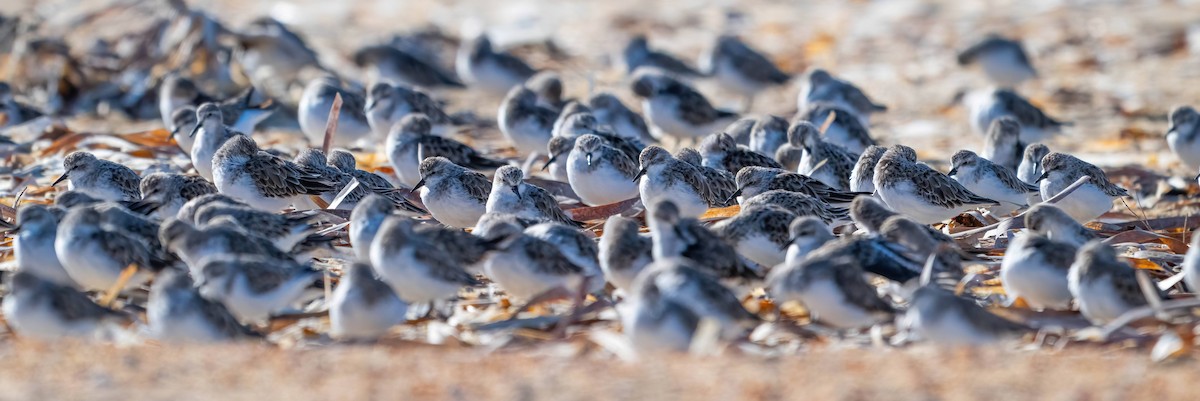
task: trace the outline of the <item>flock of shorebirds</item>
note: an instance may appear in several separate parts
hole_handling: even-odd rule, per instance
[[[629,85],[585,99],[564,99],[562,79],[492,45],[485,34],[462,40],[452,52],[453,71],[417,36],[357,50],[351,58],[369,87],[324,70],[308,79],[295,66],[317,64],[318,56],[284,24],[264,17],[242,32],[227,31],[199,12],[180,11],[194,30],[235,37],[230,48],[200,39],[191,49],[217,46],[205,59],[226,70],[236,65],[254,84],[222,98],[201,90],[228,70],[189,77],[190,69],[173,70],[147,95],[190,165],[173,171],[139,171],[81,150],[65,156],[52,204],[25,202],[11,231],[16,264],[2,301],[4,321],[17,336],[42,339],[66,337],[111,338],[119,330],[162,341],[212,341],[261,337],[266,323],[279,314],[328,312],[330,338],[376,340],[403,324],[452,318],[466,296],[503,296],[513,317],[555,301],[553,331],[565,336],[572,324],[599,313],[616,313],[628,343],[637,349],[687,350],[699,341],[745,342],[763,321],[853,334],[889,325],[915,339],[941,344],[981,344],[1021,337],[1042,327],[993,314],[961,286],[971,279],[963,263],[995,265],[1007,298],[1037,310],[1077,310],[1093,325],[1104,325],[1168,297],[1165,290],[1146,286],[1116,248],[1082,225],[1112,210],[1115,200],[1128,195],[1093,164],[1039,143],[1070,125],[1047,115],[1011,88],[1038,75],[1019,42],[992,35],[960,52],[958,63],[984,72],[997,87],[965,95],[971,125],[984,138],[981,150],[953,153],[948,174],[929,167],[906,145],[883,146],[870,132],[870,116],[888,110],[853,84],[825,70],[811,69],[793,77],[737,36],[719,36],[697,67],[651,46],[646,37],[632,38],[622,52]],[[691,83],[711,79],[750,107],[755,94],[799,80],[798,114],[790,120],[775,116],[750,117],[716,107]],[[439,100],[443,91],[466,91],[481,98],[502,98],[494,124],[519,158],[471,146],[468,134],[492,123]],[[984,223],[998,222],[1008,243],[1002,259],[988,260],[936,226],[965,214]],[[1185,164],[1200,169],[1200,119],[1193,108],[1171,111],[1167,142]],[[8,125],[76,112],[61,89],[39,108],[19,102],[16,87],[2,85],[0,101]],[[250,133],[268,119],[291,119],[313,147],[294,155],[262,147]],[[749,312],[745,307],[749,298],[802,305],[806,318]],[[384,154],[393,175],[358,170],[355,155]],[[1200,287],[1200,252],[1188,252],[1181,274],[1188,288]],[[297,103],[284,100],[275,84],[288,78],[303,87]],[[716,207],[737,213],[711,224],[705,214]]]

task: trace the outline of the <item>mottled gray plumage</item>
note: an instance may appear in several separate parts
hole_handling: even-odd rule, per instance
[[[741,204],[742,210],[767,205],[777,206],[789,211],[797,217],[808,216],[813,216],[828,224],[838,221],[845,220],[848,216],[846,209],[833,207],[818,198],[799,192],[794,192],[783,190],[770,190],[750,197]]]
[[[1038,143],[1032,143],[1025,147],[1021,161],[1017,170],[1018,176],[1021,180],[1029,183],[1033,183],[1037,182],[1043,172],[1041,163],[1043,158],[1049,153],[1049,149],[1044,144]]]
[[[1020,124],[1012,117],[1002,117],[994,120],[986,133],[984,147],[980,155],[989,160],[1016,172],[1021,162],[1026,146],[1020,139]]]
[[[737,145],[732,136],[726,133],[720,132],[707,137],[701,144],[698,150],[703,158],[703,164],[708,167],[720,169],[734,173],[739,172],[743,168],[753,166],[775,168],[783,167],[771,157],[754,151],[748,148]]]
[[[872,193],[875,189],[873,181],[875,166],[887,150],[887,148],[881,146],[871,145],[864,150],[857,160],[851,173],[849,182],[851,191]]]
[[[632,73],[640,67],[648,67],[660,69],[685,78],[699,77],[704,75],[688,64],[671,55],[650,48],[646,36],[638,35],[630,39],[623,51],[623,55],[627,73]]]
[[[717,202],[710,204],[715,207],[725,207],[737,204],[736,200],[732,195],[737,189],[736,180],[734,174],[722,169],[708,167],[703,165],[703,159],[700,153],[690,148],[682,148],[676,153],[675,158],[690,164],[701,170],[701,171],[708,183],[712,195],[711,200]]]
[[[798,102],[799,108],[804,109],[807,104],[822,102],[826,102],[834,104],[854,112],[865,124],[871,114],[886,111],[888,107],[876,103],[869,98],[861,89],[849,82],[835,77],[823,69],[814,69],[807,73],[807,79],[800,92]]]
[[[809,122],[800,121],[790,127],[787,133],[789,144],[803,150],[801,158],[797,165],[797,172],[814,178],[831,187],[843,190],[850,190],[850,179],[859,156],[840,145],[828,142],[822,139],[818,128]]]
[[[736,174],[736,180],[738,187],[736,194],[746,199],[767,191],[776,190],[783,190],[802,193],[814,197],[831,204],[843,204],[852,201],[855,197],[866,194],[841,191],[826,185],[814,179],[800,174],[779,169],[752,166],[743,169]]]
[[[631,219],[617,215],[608,218],[604,226],[598,247],[599,264],[607,280],[618,288],[629,290],[638,274],[653,261],[652,252],[653,245],[650,237],[641,235],[639,223]]]
[[[867,147],[878,144],[871,136],[868,128],[855,113],[851,111],[834,104],[823,102],[817,102],[808,105],[794,121],[807,121],[816,126],[822,127],[831,113],[835,114],[832,124],[823,132],[823,136],[826,141],[843,146],[852,153],[862,153]]]
[[[663,201],[651,205],[649,214],[648,223],[654,242],[653,253],[656,260],[670,257],[681,256],[695,261],[706,272],[718,278],[742,281],[762,280],[763,274],[744,262],[731,244],[721,237],[700,224],[695,218],[681,217],[678,206],[669,201]]]
[[[55,185],[64,180],[69,180],[69,190],[78,191],[104,200],[119,201],[134,201],[139,199],[139,192],[138,187],[140,179],[136,172],[125,166],[111,161],[98,159],[91,153],[83,151],[75,151],[65,157],[63,162],[64,173],[51,184]]]
[[[889,319],[896,311],[890,304],[880,298],[874,287],[865,280],[864,271],[854,257],[810,258],[783,264],[769,276],[767,287],[773,296],[780,301],[794,300],[803,303],[812,313],[815,320],[840,329],[845,329],[865,327]]]

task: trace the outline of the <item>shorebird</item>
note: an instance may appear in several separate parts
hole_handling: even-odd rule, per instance
[[[694,141],[720,130],[734,121],[737,117],[736,113],[715,108],[707,99],[695,89],[686,84],[657,71],[639,70],[634,76],[632,88],[633,93],[642,100],[642,111],[652,128],[651,133],[655,138],[661,140],[666,136]]]
[[[1087,228],[1075,220],[1057,205],[1042,204],[1032,206],[1025,214],[1026,228],[1060,242],[1068,243],[1076,247],[1081,247],[1092,240],[1101,239],[1097,233]]]
[[[806,258],[809,254],[835,238],[828,225],[818,218],[811,216],[797,217],[788,225],[789,241],[785,256],[785,264],[797,263]]]
[[[1024,150],[1022,158],[1017,170],[1018,176],[1021,180],[1031,184],[1035,184],[1043,173],[1043,169],[1041,164],[1044,157],[1050,153],[1049,149],[1044,145],[1040,143],[1034,143],[1028,145]]]
[[[723,132],[719,132],[707,137],[702,141],[698,150],[702,157],[704,166],[725,170],[735,174],[745,167],[753,166],[773,168],[782,168],[782,166],[771,157],[754,151],[748,148],[737,145],[732,136]]]
[[[741,285],[750,282],[760,281],[763,277],[762,273],[744,261],[732,244],[702,225],[695,219],[681,215],[678,207],[672,201],[659,201],[650,203],[648,224],[653,241],[653,254],[655,260],[681,256],[695,261],[699,268],[715,277]]]
[[[639,68],[646,67],[659,69],[684,78],[696,78],[704,75],[688,64],[673,56],[650,48],[646,37],[642,35],[636,35],[628,42],[623,51],[623,55],[627,73],[631,74]]]
[[[702,171],[691,164],[674,158],[663,148],[656,146],[650,146],[643,150],[639,158],[640,169],[633,180],[640,180],[639,191],[643,204],[651,204],[666,200],[671,202],[684,216],[693,217],[703,214],[711,204],[726,201],[715,199]]]
[[[469,146],[452,139],[432,135],[432,121],[423,114],[413,113],[403,118],[391,128],[387,135],[384,147],[387,152],[388,163],[392,166],[401,183],[412,186],[422,179],[418,169],[423,160],[430,157],[443,157],[460,166],[474,170],[491,170],[507,164],[503,161],[488,158]]]
[[[77,285],[64,268],[58,257],[55,248],[55,244],[59,222],[59,218],[47,206],[38,204],[28,204],[22,206],[17,213],[17,227],[8,231],[8,235],[13,238],[12,249],[17,269],[62,286],[75,287]]]
[[[780,117],[772,115],[766,115],[756,120],[751,129],[750,137],[748,143],[748,148],[760,154],[772,157],[776,156],[780,148],[788,143],[788,122],[784,119]]]
[[[195,286],[205,299],[222,303],[242,324],[259,324],[266,321],[271,315],[287,309],[305,298],[308,291],[317,283],[321,283],[321,273],[289,259],[271,259],[256,255],[228,255],[208,258],[199,268]]]
[[[1118,318],[1130,310],[1148,305],[1149,301],[1138,283],[1134,268],[1118,260],[1115,250],[1110,246],[1099,241],[1092,241],[1080,248],[1068,273],[1068,284],[1070,292],[1075,298],[1082,314],[1093,324],[1102,325]],[[1164,294],[1155,287],[1152,296],[1164,298]]]
[[[76,151],[66,156],[63,161],[64,173],[50,185],[55,186],[64,180],[68,180],[68,190],[77,191],[102,200],[115,201],[134,201],[140,199],[138,188],[140,179],[135,171],[121,164],[111,161],[98,159],[91,153],[83,151]]]
[[[487,257],[484,268],[485,273],[510,295],[533,304],[555,292],[574,293],[579,290],[591,292],[603,285],[600,276],[601,272],[595,258],[596,246],[590,242],[592,254],[586,265],[581,263],[559,244],[545,237],[533,235],[530,231],[538,225],[523,230],[512,223],[504,222],[489,228],[486,239],[496,242],[497,248]]]
[[[985,135],[994,120],[1007,116],[1015,118],[1021,127],[1020,134],[1020,141],[1027,143],[1042,141],[1061,132],[1062,127],[1072,125],[1068,122],[1059,121],[1047,115],[1043,111],[1015,92],[1005,89],[995,89],[970,93],[965,99],[969,109],[970,122],[978,134]]]
[[[431,89],[448,88],[462,88],[466,86],[451,74],[444,71],[433,62],[425,60],[415,55],[390,45],[373,45],[364,47],[354,52],[351,58],[355,65],[366,70],[368,76],[374,78],[370,81],[406,85]]]
[[[1073,192],[1055,204],[1078,222],[1085,223],[1099,217],[1110,210],[1114,199],[1128,195],[1126,190],[1110,182],[1103,171],[1097,167],[1068,154],[1054,152],[1045,156],[1042,161],[1043,173],[1038,179],[1042,199],[1050,199],[1083,176],[1090,176],[1089,180]]]
[[[653,262],[652,250],[653,246],[652,241],[648,236],[642,236],[639,231],[639,225],[635,220],[616,215],[608,218],[603,229],[604,234],[599,240],[599,264],[606,279],[616,287],[625,290],[630,290],[637,275],[644,270],[646,266]]]
[[[440,104],[425,93],[415,89],[383,83],[377,83],[368,90],[364,105],[365,109],[364,113],[369,126],[376,138],[386,137],[394,128],[395,124],[401,121],[407,116],[414,114],[422,114],[429,120],[431,127],[430,132],[439,136],[449,136],[457,130],[456,121],[443,110]]]
[[[767,287],[777,302],[796,301],[802,303],[816,321],[838,329],[854,329],[868,327],[890,319],[897,311],[879,296],[874,287],[865,280],[863,271],[854,258],[849,257],[804,259],[782,265],[772,272],[768,279]]]
[[[173,342],[217,342],[233,340],[262,338],[259,334],[242,324],[237,319],[223,304],[205,299],[194,286],[193,280],[185,273],[171,269],[167,269],[155,278],[146,306],[147,322],[147,331],[150,337],[160,341]]]
[[[181,208],[190,200],[200,196],[217,193],[216,186],[199,175],[190,175],[159,172],[146,175],[141,181],[139,185],[143,200],[156,203],[155,217],[163,218],[176,216]]]
[[[828,142],[843,146],[852,153],[859,154],[863,153],[869,146],[876,145],[876,141],[871,137],[868,127],[851,111],[831,103],[823,102],[815,102],[808,105],[808,109],[801,109],[802,113],[795,120],[807,121],[816,126],[823,126],[831,113],[834,115],[833,121],[823,133],[824,139]]]
[[[844,205],[852,201],[855,197],[870,194],[841,191],[826,185],[815,179],[794,172],[790,172],[780,169],[753,166],[744,168],[736,174],[737,189],[731,197],[741,197],[742,202],[761,193],[773,190],[783,190],[802,193],[819,199],[832,205]]]
[[[823,140],[817,127],[805,121],[800,121],[790,127],[787,133],[789,145],[802,149],[802,155],[797,165],[797,172],[815,179],[833,188],[841,190],[850,190],[851,177],[859,157],[842,146]]]
[[[712,228],[727,241],[731,243],[739,254],[762,266],[774,266],[784,262],[785,255],[789,244],[789,225],[797,216],[785,208],[772,205],[764,205],[741,209],[737,215],[714,224]]]
[[[535,154],[546,151],[548,143],[552,136],[552,127],[559,112],[539,105],[536,94],[528,88],[519,85],[512,87],[501,104],[498,114],[498,124],[503,135],[523,154]]]
[[[1180,106],[1170,112],[1170,125],[1165,136],[1170,149],[1193,171],[1200,167],[1200,139],[1198,135],[1200,131],[1200,113],[1190,106]]]
[[[948,175],[968,190],[980,196],[998,201],[1000,205],[989,209],[991,213],[1000,216],[1004,216],[1016,210],[1026,207],[1034,202],[1039,191],[1038,187],[1020,180],[1014,171],[1006,167],[999,165],[968,150],[960,150],[952,156],[952,168]]]
[[[856,161],[854,168],[850,176],[850,191],[870,193],[875,192],[875,188],[873,180],[875,167],[888,148],[885,147],[873,145],[866,148]]]
[[[981,207],[988,207],[1000,205],[997,201],[985,198],[973,193],[949,177],[925,165],[915,161],[915,152],[901,145],[895,145],[885,153],[877,165],[873,179],[877,194],[890,208],[923,224],[932,224],[952,218],[966,211]]]
[[[432,157],[422,161],[418,170],[423,178],[413,186],[413,191],[419,191],[422,202],[431,215],[440,222],[449,226],[459,228],[467,228],[475,226],[485,211],[492,184],[485,175],[467,169],[457,165],[443,157]]]
[[[69,286],[64,286],[41,278],[29,272],[20,271],[12,274],[7,282],[8,292],[0,305],[7,325],[19,336],[40,340],[52,340],[64,338],[75,338],[89,340],[99,340],[112,336],[129,318],[121,313],[99,306],[81,292]]]
[[[485,34],[466,41],[459,47],[456,62],[458,76],[472,88],[476,88],[495,95],[507,93],[511,88],[522,84],[536,73],[537,71],[512,54],[494,51],[489,37]]]
[[[387,333],[390,328],[405,322],[409,305],[399,298],[390,286],[378,278],[370,265],[362,262],[357,262],[348,266],[329,299],[330,336],[336,339],[375,339]]]
[[[455,298],[462,287],[479,285],[478,281],[460,265],[456,264],[449,256],[414,233],[413,227],[415,222],[409,218],[397,217],[389,217],[381,226],[375,240],[370,244],[370,260],[381,279],[389,285],[402,300],[411,303],[437,303]]]
[[[337,78],[329,74],[310,81],[302,93],[297,113],[301,129],[310,144],[315,146],[323,143],[331,109],[336,97],[340,94],[342,102],[338,117],[337,130],[333,137],[333,143],[338,146],[351,146],[360,141],[369,139],[372,133],[365,112],[365,98],[361,91],[343,87]]]
[[[614,95],[602,92],[594,95],[587,101],[592,113],[601,125],[609,127],[617,135],[627,138],[636,139],[644,143],[649,144],[656,142],[642,116],[631,110]]]
[[[708,183],[711,195],[710,202],[717,202],[710,205],[714,207],[727,207],[738,203],[736,198],[732,196],[737,189],[736,179],[734,175],[728,171],[722,169],[704,166],[702,157],[700,153],[690,148],[681,148],[675,155],[676,159],[683,161],[694,166],[699,169]]]
[[[189,155],[192,161],[193,167],[199,175],[209,181],[213,181],[213,160],[216,153],[224,143],[235,136],[244,136],[242,132],[235,131],[223,123],[220,109],[214,103],[205,103],[196,110],[196,118],[198,122],[187,136],[193,141]]]
[[[1001,263],[1000,277],[1006,293],[1010,300],[1023,299],[1031,306],[1038,309],[1055,309],[1066,310],[1070,308],[1073,297],[1068,284],[1068,271],[1075,260],[1075,256],[1079,245],[1049,238],[1042,229],[1030,227],[1029,223],[1038,218],[1032,216],[1035,209],[1031,209],[1025,216],[1028,230],[1020,234],[1010,243]],[[1049,205],[1040,205],[1035,208],[1054,208]]]
[[[103,224],[103,216],[101,211],[92,207],[83,207],[70,210],[58,225],[54,246],[55,251],[63,268],[74,282],[82,289],[92,291],[107,291],[118,282],[118,278],[127,267],[135,264],[138,268],[136,275],[127,281],[125,289],[137,287],[148,278],[147,273],[162,267],[161,262],[154,260],[153,251],[135,236],[121,229]]]
[[[986,134],[984,147],[980,155],[996,164],[1016,172],[1021,162],[1027,145],[1020,140],[1020,124],[1012,117],[1001,117],[992,122]]]
[[[818,68],[807,73],[807,78],[800,90],[797,101],[798,109],[805,110],[809,104],[819,102],[828,102],[853,112],[855,116],[859,117],[863,125],[868,125],[870,114],[887,111],[887,107],[871,100],[862,90],[851,83],[832,76],[829,72]]]
[[[228,140],[215,154],[213,160],[213,180],[219,192],[241,200],[254,207],[271,212],[276,212],[286,207],[296,205],[306,205],[311,201],[303,197],[309,195],[318,195],[332,190],[336,183],[323,178],[314,172],[294,163],[260,150],[254,140],[248,137],[239,135]]]
[[[742,95],[746,98],[742,110],[749,110],[753,103],[753,97],[758,93],[768,88],[786,84],[791,78],[788,74],[781,71],[771,60],[736,37],[731,35],[721,35],[716,40],[715,46],[710,55],[703,60],[703,69],[728,90]]]
[[[794,192],[783,190],[770,190],[748,198],[740,204],[743,210],[769,205],[783,208],[798,217],[811,216],[816,218],[827,224],[833,224],[844,221],[849,217],[846,209],[833,207],[818,198],[799,192]]]
[[[1032,330],[1022,324],[1008,320],[992,313],[978,305],[975,301],[957,296],[953,293],[934,284],[930,283],[919,288],[912,297],[912,304],[904,318],[913,330],[930,343],[945,346],[984,345],[1017,338]]]
[[[690,348],[696,330],[703,321],[710,321],[716,324],[718,340],[734,340],[758,323],[758,318],[745,310],[736,293],[705,272],[692,260],[684,258],[670,258],[654,261],[634,282],[629,301],[619,309],[625,333],[632,346],[640,350],[668,350],[683,351]]]
[[[638,173],[638,164],[626,154],[609,145],[599,136],[587,134],[578,138],[566,161],[567,178],[572,188],[586,204],[596,206],[619,202],[639,196],[638,184],[632,181]]]
[[[510,213],[528,219],[553,222],[575,226],[580,224],[571,219],[569,215],[561,209],[556,199],[542,188],[525,182],[523,172],[515,166],[505,166],[497,169],[485,207],[486,212]]]
[[[994,34],[990,34],[983,39],[960,52],[957,57],[959,65],[980,64],[990,80],[999,85],[1013,87],[1027,80],[1036,78],[1037,74],[1020,42],[1002,37]]]

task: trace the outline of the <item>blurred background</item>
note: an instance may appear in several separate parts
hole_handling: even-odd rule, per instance
[[[221,0],[195,1],[11,0],[0,3],[0,12],[27,21],[17,25],[9,17],[0,51],[14,48],[12,31],[31,30],[38,38],[61,39],[67,52],[84,61],[89,53],[141,52],[168,60],[145,68],[139,77],[109,76],[124,86],[142,85],[151,90],[163,73],[185,64],[192,74],[228,74],[229,87],[209,89],[228,92],[253,80],[284,104],[294,105],[307,76],[302,65],[249,77],[237,64],[237,36],[263,27],[254,22],[269,16],[305,39],[321,65],[365,86],[370,80],[350,59],[354,51],[366,45],[419,43],[451,72],[457,40],[487,31],[498,47],[514,50],[536,68],[554,69],[563,76],[567,96],[580,97],[599,90],[612,91],[635,106],[619,54],[632,35],[645,34],[653,47],[694,61],[711,48],[717,35],[732,32],[771,57],[784,70],[798,76],[813,67],[824,68],[856,84],[891,110],[873,119],[872,134],[884,144],[921,141],[916,147],[925,159],[947,160],[954,149],[981,147],[982,139],[969,131],[965,108],[955,105],[955,94],[988,86],[982,74],[955,63],[956,53],[991,32],[1022,40],[1041,76],[1016,89],[1051,115],[1076,124],[1049,146],[1083,154],[1085,159],[1104,166],[1138,163],[1184,175],[1161,139],[1170,107],[1200,101],[1200,1],[1007,1],[973,2],[929,0],[861,1],[538,1],[534,0],[378,1],[253,1]],[[795,112],[799,78],[759,96],[751,113],[790,116]],[[437,94],[455,110],[469,110],[486,119],[495,116],[499,100],[448,91]],[[696,85],[719,106],[738,109],[741,99],[702,80]],[[136,112],[95,122],[101,126],[154,119]],[[6,54],[5,74],[12,82],[21,66]],[[45,59],[26,65],[26,73],[45,73]],[[78,78],[80,85],[98,85],[94,76]],[[211,56],[193,50],[195,46],[211,46]],[[288,132],[286,120],[274,126]]]

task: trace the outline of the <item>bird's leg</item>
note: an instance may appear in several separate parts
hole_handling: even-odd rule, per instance
[[[743,113],[748,113],[751,109],[753,105],[754,98],[753,95],[746,95],[743,101],[743,105],[742,109]]]
[[[568,327],[582,316],[584,311],[583,304],[588,293],[587,289],[593,277],[589,276],[585,276],[580,282],[573,301],[572,311],[567,318],[560,320],[556,325],[554,329],[554,336],[558,338],[564,338]]]
[[[137,272],[138,268],[136,264],[131,264],[122,270],[116,281],[109,289],[99,303],[101,306],[108,307],[116,298],[122,289]]]
[[[570,297],[573,295],[571,291],[561,286],[559,286],[544,292],[535,296],[529,300],[514,312],[512,316],[508,320],[516,320],[521,313],[528,310],[534,306],[551,301]]]

